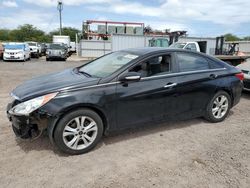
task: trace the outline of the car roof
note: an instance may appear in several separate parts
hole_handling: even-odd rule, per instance
[[[142,56],[140,55],[145,55],[150,53],[159,52],[167,52],[165,53],[170,52],[191,52],[184,49],[175,49],[160,47],[144,47],[142,48],[134,48],[122,50],[120,51],[123,51],[134,54],[138,55]],[[195,53],[199,54],[201,53],[193,52],[191,53]],[[203,53],[202,55],[204,55]]]

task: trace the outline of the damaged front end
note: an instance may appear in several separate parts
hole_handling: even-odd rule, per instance
[[[15,100],[11,103],[8,104],[7,109],[7,116],[9,120],[12,124],[12,128],[16,136],[25,139],[31,138],[32,139],[39,137],[46,128],[47,128],[48,124],[49,114],[38,109],[55,97],[57,93],[51,93],[53,94],[49,94],[42,96],[23,102],[22,102],[15,97]]]

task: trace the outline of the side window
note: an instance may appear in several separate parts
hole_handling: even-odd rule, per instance
[[[200,70],[204,70],[209,69],[209,65],[207,60],[204,58],[198,55],[186,53],[177,53],[177,58],[179,66],[180,73],[181,72],[191,71]]]
[[[140,63],[128,71],[131,72],[140,72],[142,77],[146,77],[165,74],[171,72],[171,55],[162,55],[160,56],[153,57]]]
[[[196,45],[193,43],[188,44],[185,48],[186,49],[188,49],[192,51],[197,51]]]

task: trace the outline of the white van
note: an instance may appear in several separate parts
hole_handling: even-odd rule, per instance
[[[4,46],[4,50],[3,59],[4,61],[11,60],[18,60],[23,61],[30,60],[30,49],[28,44],[26,43],[8,43]]]

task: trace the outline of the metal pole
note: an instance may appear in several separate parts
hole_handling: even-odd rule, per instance
[[[62,35],[62,15],[61,14],[63,9],[63,5],[62,0],[59,0],[58,3],[57,9],[59,10],[60,26],[60,35]]]

